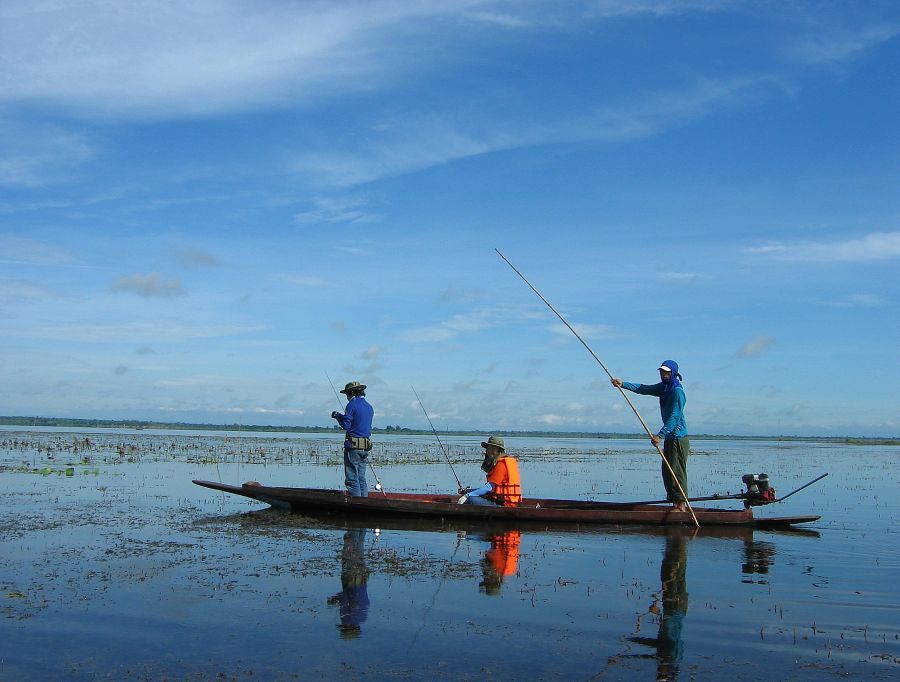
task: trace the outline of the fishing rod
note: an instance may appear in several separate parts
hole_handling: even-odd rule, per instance
[[[368,464],[376,480],[375,490],[381,492],[384,497],[386,494],[376,471],[370,460]],[[327,372],[326,375],[331,386],[335,396],[342,411],[346,410],[334,385]]]
[[[495,248],[497,253],[528,286],[550,309],[576,337],[606,373],[612,381],[614,378],[611,372],[588,344],[559,312],[531,283],[499,250]],[[685,501],[696,526],[699,527],[699,523],[682,487],[658,443],[654,442],[655,448]],[[616,386],[621,394],[637,417],[643,427],[652,440],[654,436],[636,408],[621,386]]]
[[[421,400],[413,386],[411,387],[430,426],[438,442],[442,452],[445,456],[458,485],[458,490],[464,490],[460,480],[456,474],[449,456],[444,447]]]

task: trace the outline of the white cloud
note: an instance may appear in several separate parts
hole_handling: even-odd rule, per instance
[[[426,3],[399,3],[388,0],[376,0],[321,3],[246,2],[241,0],[183,2],[172,0],[123,4],[112,11],[104,0],[76,0],[64,3],[40,3],[29,0],[6,0],[0,14],[0,101],[51,103],[79,114],[146,118],[197,115],[241,110],[372,88],[420,67],[422,60],[410,59],[409,50],[429,48],[428,31],[412,30],[483,5],[495,4],[482,0],[439,0]]]
[[[378,358],[382,354],[382,349],[378,346],[372,346],[362,353],[361,357],[364,359],[370,360]]]
[[[602,106],[583,115],[550,122],[521,116],[519,112],[487,122],[466,123],[434,116],[407,120],[388,126],[367,146],[355,145],[352,151],[336,150],[319,151],[307,150],[297,155],[290,168],[315,186],[345,188],[417,171],[481,155],[532,146],[581,142],[597,142],[613,144],[654,136],[724,109],[762,96],[779,83],[771,78],[720,79],[701,79],[678,90],[647,95],[635,101]]]
[[[405,332],[400,336],[405,340],[412,342],[433,342],[449,340],[463,334],[476,332],[493,325],[486,310],[468,314],[458,314],[449,319],[439,323]]]
[[[190,269],[198,269],[208,267],[215,267],[221,265],[220,260],[214,255],[198,249],[186,249],[179,254],[178,261],[181,266]]]
[[[56,266],[69,265],[74,261],[74,257],[65,249],[55,245],[29,238],[7,233],[8,234],[0,234],[0,263],[24,265]]]
[[[586,339],[607,339],[614,338],[616,334],[613,328],[607,325],[595,324],[580,324],[570,323],[582,338]],[[571,331],[562,323],[549,326],[549,330],[554,333],[569,338],[574,338]]]
[[[143,297],[162,297],[166,298],[186,295],[180,279],[176,277],[166,279],[159,273],[153,272],[145,275],[137,273],[129,276],[121,277],[112,284],[111,291],[133,292]]]
[[[736,352],[736,356],[742,358],[750,358],[758,356],[763,353],[775,343],[775,338],[768,336],[758,336],[748,341]]]
[[[85,323],[42,325],[25,328],[0,327],[0,336],[60,340],[68,342],[121,342],[141,344],[178,342],[191,339],[225,337],[250,333],[264,330],[264,327],[221,324],[211,324],[187,323],[175,320],[157,320],[143,322],[105,323]]]
[[[337,282],[332,281],[313,275],[281,275],[280,279],[290,284],[306,287],[321,288],[333,288],[338,286]]]
[[[681,282],[692,285],[706,276],[697,273],[675,272],[664,272],[657,274],[657,278],[667,281],[677,282]]]
[[[420,328],[409,330],[401,335],[402,339],[412,342],[442,341],[454,338],[462,334],[478,332],[487,329],[537,320],[545,320],[547,315],[544,310],[534,307],[510,306],[499,306],[477,309],[468,312],[454,315],[450,319]]]
[[[785,261],[832,262],[859,262],[883,260],[900,257],[900,232],[874,232],[860,238],[828,243],[802,242],[789,243],[781,242],[745,249],[748,253],[765,256]]]
[[[865,308],[880,307],[886,305],[886,301],[880,296],[873,294],[850,294],[834,300],[820,302],[821,305],[840,308]]]
[[[32,302],[56,296],[54,293],[42,286],[25,280],[15,279],[0,279],[0,302],[7,303],[15,303]]]
[[[820,26],[816,33],[804,36],[800,36],[787,47],[788,53],[793,57],[807,63],[816,64],[842,62],[855,57],[865,51],[890,40],[900,35],[900,23],[872,25],[849,29],[845,27],[831,28],[824,30]]]
[[[367,200],[356,198],[346,198],[320,197],[312,200],[312,209],[295,214],[294,221],[301,224],[338,223],[344,223],[351,224],[374,221],[376,216],[361,209],[367,205]]]
[[[26,123],[0,118],[0,186],[38,187],[71,179],[75,168],[92,158],[95,152],[87,137],[55,125],[31,122]],[[6,61],[0,56],[0,74]]]

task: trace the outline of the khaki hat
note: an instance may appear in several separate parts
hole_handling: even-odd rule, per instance
[[[356,381],[351,381],[346,384],[344,389],[339,392],[348,395],[351,391],[362,390],[366,390],[367,386]]]
[[[484,449],[489,446],[494,446],[505,452],[504,438],[495,436],[490,436],[486,442],[482,442],[481,445]]]

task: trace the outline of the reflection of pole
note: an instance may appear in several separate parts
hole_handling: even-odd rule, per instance
[[[498,254],[513,270],[551,310],[576,337],[606,373],[611,380],[614,378],[604,363],[578,333],[558,311],[500,251],[495,249]],[[697,527],[699,527],[699,523],[689,502],[686,494],[672,468],[658,444],[654,443],[655,448],[672,477],[686,504]],[[632,402],[627,395],[622,387],[617,387],[621,394],[632,410],[649,436],[653,438],[654,434],[650,430]]]
[[[386,494],[376,471],[370,460],[368,464],[376,480],[375,488],[385,496]],[[326,371],[326,375],[341,409],[343,411],[345,408],[330,377]]]
[[[457,534],[457,541],[453,552],[447,563],[429,604],[427,605],[423,614],[421,625],[413,637],[408,648],[408,652],[412,650],[425,627],[430,613],[436,602],[437,596],[441,589],[448,574],[453,566],[453,562],[457,553],[461,546],[461,542],[465,537],[465,531],[459,531]]]

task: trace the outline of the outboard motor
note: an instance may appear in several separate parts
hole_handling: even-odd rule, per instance
[[[747,489],[745,493],[744,500],[745,507],[758,506],[776,502],[776,492],[774,488],[770,487],[768,475],[761,472],[761,474],[746,474],[741,478]]]

